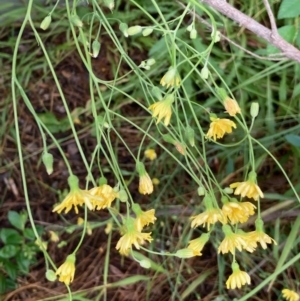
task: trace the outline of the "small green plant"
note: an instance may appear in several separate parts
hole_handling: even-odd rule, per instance
[[[0,295],[16,287],[16,280],[18,276],[28,274],[31,266],[36,263],[37,254],[40,250],[39,246],[36,242],[36,238],[32,229],[30,228],[26,228],[26,224],[28,219],[28,214],[24,211],[19,213],[15,211],[8,211],[8,220],[12,227],[2,228],[0,230],[0,241],[1,239],[0,248]],[[39,234],[42,234],[44,228],[40,227],[37,227]]]

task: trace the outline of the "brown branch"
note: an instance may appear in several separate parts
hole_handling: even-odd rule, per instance
[[[287,57],[300,63],[300,50],[295,47],[286,41],[280,36],[276,34],[274,35],[272,31],[238,10],[229,4],[224,0],[201,0],[201,2],[206,4],[222,14],[236,22],[241,26],[246,28],[254,33],[258,36],[264,39],[277,48],[281,51],[283,55]]]

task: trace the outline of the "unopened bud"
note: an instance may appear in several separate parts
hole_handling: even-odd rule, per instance
[[[51,15],[47,15],[49,16],[46,16],[43,20],[40,25],[40,28],[44,30],[48,29],[49,25],[50,27],[51,21]]]
[[[155,87],[152,88],[151,93],[156,99],[161,100],[162,98],[162,96],[160,88],[159,88],[155,86]]]
[[[187,126],[186,131],[186,137],[191,146],[193,147],[195,146],[194,131],[190,126]]]
[[[216,43],[220,41],[221,37],[221,35],[219,31],[214,32],[214,30],[211,34],[211,38],[212,37],[214,43]]]
[[[149,58],[151,59],[148,59],[146,63],[148,65],[146,66],[151,66],[155,64],[156,62],[157,61],[153,58]]]
[[[252,117],[252,118],[256,118],[259,112],[259,103],[255,102],[254,102],[251,104],[250,113]]]
[[[194,28],[194,24],[193,23],[191,24],[187,27],[187,31],[191,32]]]
[[[114,4],[115,6],[114,0],[104,0],[103,5],[104,3],[104,7],[105,6],[111,10],[115,9],[114,8]]]
[[[201,71],[200,73],[200,77],[205,80],[208,79],[209,75],[209,71],[207,67],[205,66],[204,66]]]
[[[144,259],[139,262],[140,266],[146,269],[149,269],[151,267],[151,263],[148,259]]]
[[[93,58],[97,58],[99,54],[101,45],[99,41],[95,40],[92,43],[92,56]]]
[[[170,143],[175,144],[176,140],[175,142],[175,139],[172,138],[170,134],[165,134],[163,135],[162,136],[163,140],[166,142]]]
[[[151,27],[147,27],[149,28],[145,28],[142,32],[143,37],[144,36],[148,36],[149,35],[153,32],[153,28]]]
[[[195,251],[191,249],[187,248],[183,249],[181,249],[177,251],[174,255],[177,257],[182,258],[190,258],[195,256],[199,256],[203,255],[198,251]]]
[[[45,276],[48,281],[54,282],[57,278],[55,272],[53,270],[49,269],[48,271],[47,269]]]
[[[198,187],[197,191],[199,196],[204,196],[205,195],[205,191],[204,187],[200,186],[201,187]]]
[[[70,17],[72,18],[70,18],[73,25],[81,28],[82,26],[83,28],[83,23],[80,18],[76,15],[75,14]]]
[[[107,179],[104,177],[100,177],[98,183],[99,181],[99,186],[101,186],[107,184]]]
[[[120,23],[119,27],[120,31],[124,34],[125,37],[128,37],[128,31],[127,33],[128,27],[129,26],[125,23]]]
[[[125,202],[124,203],[128,201],[128,196],[125,190],[120,190],[119,193],[118,199],[119,198],[121,202]]]
[[[142,31],[142,27],[138,25],[134,26],[132,26],[127,29],[127,33],[130,37],[131,36],[135,35],[141,32]]]
[[[229,187],[226,187],[223,189],[224,193],[228,194],[232,194],[233,193],[233,189]]]
[[[42,160],[44,165],[45,165],[47,173],[48,173],[48,175],[52,174],[53,170],[53,155],[47,152],[44,152],[42,156]]]
[[[190,39],[196,39],[197,37],[197,33],[196,29],[192,29],[192,31],[190,33]]]

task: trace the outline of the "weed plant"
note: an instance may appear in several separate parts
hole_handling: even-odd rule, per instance
[[[112,291],[121,287],[136,285],[143,289],[142,300],[280,300],[283,296],[296,301],[299,272],[299,218],[287,220],[287,216],[298,208],[300,183],[297,165],[299,160],[299,91],[300,69],[296,63],[284,60],[278,62],[256,59],[239,48],[232,47],[222,39],[222,33],[233,39],[238,38],[242,47],[251,49],[251,44],[262,45],[260,41],[198,1],[178,2],[156,1],[88,1],[66,1],[62,7],[59,2],[41,8],[29,0],[25,17],[19,29],[12,58],[12,74],[11,81],[14,122],[14,137],[17,147],[25,201],[30,223],[44,257],[47,280],[65,283],[69,296],[61,295],[61,300],[108,300]],[[49,183],[44,183],[51,192],[55,191],[60,201],[51,203],[51,215],[60,215],[60,229],[51,232],[50,241],[61,240],[56,250],[61,253],[62,247],[76,241],[76,246],[64,255],[65,261],[57,262],[42,242],[46,239],[39,234],[28,187],[29,173],[24,162],[34,154],[28,154],[22,140],[22,121],[19,103],[24,104],[37,125],[43,148],[36,151],[51,180],[60,173],[65,185],[61,190]],[[78,292],[72,290],[72,283],[76,283],[78,260],[85,247],[85,239],[99,227],[105,231],[106,240],[98,243],[105,255],[104,265],[100,275],[101,284]],[[85,70],[90,99],[84,105],[75,106],[56,68],[70,53],[78,55],[80,65]],[[51,111],[50,100],[39,94],[42,110],[37,109],[28,90],[35,69],[42,73],[39,83],[50,78],[55,84],[56,88],[53,106],[62,108],[60,116]],[[112,260],[125,264],[130,260],[139,264],[141,272],[114,280],[110,266]],[[265,12],[257,0],[244,3],[243,10],[263,19]],[[62,145],[71,137],[79,155],[74,164]],[[48,42],[54,36],[65,36],[66,42],[59,45]],[[108,62],[109,69],[95,70],[95,65],[102,61]],[[81,138],[87,134],[94,142],[92,148]],[[282,19],[283,25],[292,23],[291,19]],[[140,298],[136,295],[120,299]],[[276,185],[278,177],[283,185]],[[78,81],[78,88],[85,83]],[[71,71],[69,77],[77,77]],[[74,224],[74,212],[78,218]],[[26,55],[21,50],[26,46]]]

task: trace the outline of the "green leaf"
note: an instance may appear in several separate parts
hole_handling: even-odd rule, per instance
[[[298,147],[300,147],[300,136],[292,134],[287,134],[289,135],[285,135],[286,140],[292,145]]]
[[[300,16],[300,9],[299,0],[283,0],[280,5],[277,19],[292,18]]]
[[[7,245],[8,244],[21,244],[23,241],[23,237],[21,236],[17,230],[9,228],[2,228],[0,231],[0,237],[3,243]]]
[[[30,260],[25,257],[23,253],[20,252],[16,258],[18,267],[21,272],[21,273],[26,274],[30,273],[29,272],[29,268],[31,264],[35,263],[35,260]]]
[[[5,245],[4,247],[0,249],[0,257],[5,258],[9,258],[14,257],[17,253],[19,249],[17,246],[13,245]]]
[[[23,220],[18,212],[14,211],[9,211],[8,214],[8,219],[12,226],[13,226],[18,229],[22,231],[24,230],[24,225],[25,227]]]
[[[30,228],[26,228],[24,231],[24,235],[27,239],[31,240],[35,240],[36,238],[34,233],[32,229]]]
[[[8,260],[4,260],[3,262],[3,266],[5,270],[8,274],[11,279],[14,280],[17,278],[17,266],[9,261]]]

